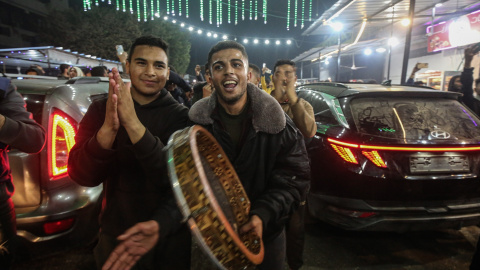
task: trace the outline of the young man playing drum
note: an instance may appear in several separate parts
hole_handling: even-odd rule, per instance
[[[187,108],[175,101],[164,87],[169,75],[167,52],[167,44],[160,38],[149,36],[137,38],[131,47],[125,70],[130,76],[131,83],[124,83],[121,78],[117,69],[113,68],[110,80],[108,97],[93,102],[81,122],[76,138],[76,143],[70,154],[68,167],[71,178],[81,185],[90,186],[104,184],[104,192],[99,241],[94,251],[97,268],[101,269],[108,257],[116,258],[113,251],[118,242],[117,237],[137,222],[147,221],[140,227],[156,238],[149,239],[153,243],[151,251],[141,258],[137,256],[131,260],[120,258],[112,264],[107,263],[104,268],[126,265],[138,269],[190,269],[190,248],[191,238],[189,230],[185,225],[181,226],[182,215],[176,206],[168,179],[164,156],[162,150],[172,133],[187,126]]]
[[[232,41],[221,41],[209,51],[208,63],[211,73],[213,86],[215,90],[210,97],[204,98],[193,105],[189,113],[190,119],[195,123],[203,126],[214,136],[224,150],[235,169],[251,202],[250,220],[238,230],[242,234],[253,230],[263,239],[265,248],[265,258],[258,268],[271,270],[284,269],[285,255],[285,238],[284,225],[290,214],[300,205],[301,195],[309,184],[310,168],[302,134],[295,127],[291,119],[287,117],[276,100],[252,84],[247,83],[248,75],[248,57],[244,47],[239,43]],[[124,242],[116,248],[115,257],[110,257],[109,262],[119,262],[119,257],[126,261],[131,261],[140,256],[153,245],[151,241],[156,235],[145,229],[145,223],[139,223],[127,231],[121,238]]]

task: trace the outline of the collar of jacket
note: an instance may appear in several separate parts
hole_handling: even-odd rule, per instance
[[[275,99],[262,90],[250,83],[247,84],[247,94],[251,101],[251,109],[253,113],[252,124],[256,132],[263,132],[271,134],[277,134],[285,128],[286,124],[285,114],[280,105]],[[203,125],[209,125],[213,124],[212,113],[217,105],[218,104],[217,99],[216,91],[213,91],[212,96],[204,98],[196,102],[191,108],[189,112],[189,118],[194,122]]]

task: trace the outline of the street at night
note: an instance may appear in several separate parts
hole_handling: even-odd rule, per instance
[[[424,269],[433,270],[461,270],[468,269],[480,231],[479,227],[473,226],[465,227],[460,230],[445,230],[397,233],[387,232],[363,232],[345,231],[323,223],[313,222],[306,222],[306,240],[303,270],[357,269],[366,270]],[[85,247],[70,250],[39,259],[17,263],[13,270],[61,270],[65,269],[78,270],[94,270],[94,262],[91,250]]]

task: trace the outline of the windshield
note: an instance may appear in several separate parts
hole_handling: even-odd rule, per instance
[[[455,100],[436,98],[363,98],[353,99],[350,104],[355,124],[359,132],[377,136],[410,140],[436,140],[455,139],[459,140],[464,139],[480,139],[480,121],[478,117],[467,109],[462,104]]]

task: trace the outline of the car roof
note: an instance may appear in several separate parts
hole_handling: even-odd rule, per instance
[[[440,97],[456,99],[461,95],[461,93],[441,91],[430,88],[414,86],[400,85],[364,84],[366,83],[345,83],[324,82],[320,83],[315,83],[302,85],[297,87],[297,90],[302,91],[319,91],[338,98],[357,95],[362,96],[375,96],[379,94],[391,96],[403,96],[405,97],[412,96],[423,97],[421,96],[436,97]]]

